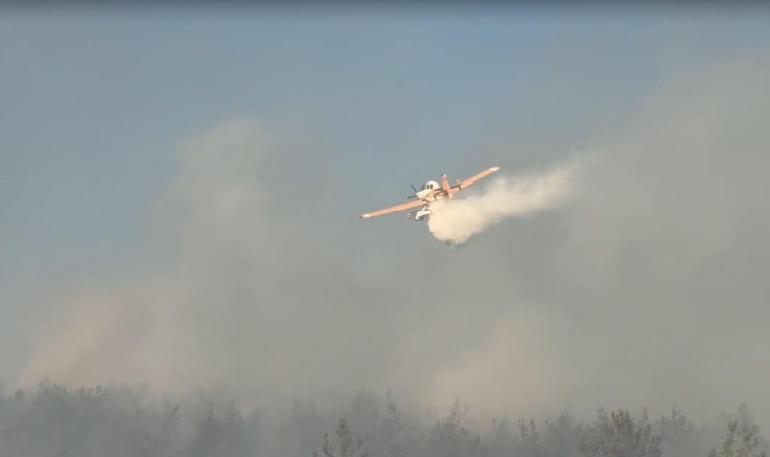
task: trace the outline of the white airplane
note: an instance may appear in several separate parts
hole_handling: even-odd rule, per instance
[[[412,186],[415,193],[407,198],[416,200],[410,202],[384,209],[363,214],[359,217],[365,219],[408,210],[417,208],[421,208],[415,212],[411,212],[407,214],[407,219],[411,220],[420,221],[431,214],[430,205],[434,202],[445,198],[452,199],[454,194],[474,184],[478,181],[500,170],[498,166],[490,168],[464,180],[457,180],[457,184],[450,187],[446,175],[441,175],[441,184],[432,180],[427,181],[419,190]]]

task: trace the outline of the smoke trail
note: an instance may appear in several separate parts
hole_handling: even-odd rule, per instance
[[[560,205],[571,195],[575,166],[569,165],[554,169],[544,174],[498,179],[492,182],[483,194],[459,199],[438,201],[431,206],[432,212],[428,222],[428,228],[434,237],[450,245],[459,245],[464,243],[470,238],[506,218],[521,216],[536,211],[551,209]]]

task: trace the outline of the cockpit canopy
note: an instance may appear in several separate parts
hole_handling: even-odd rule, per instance
[[[438,190],[439,188],[439,184],[435,181],[429,180],[431,181],[427,181],[422,187],[422,190]]]

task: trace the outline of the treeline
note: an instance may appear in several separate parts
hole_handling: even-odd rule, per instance
[[[257,456],[255,417],[244,417],[233,402],[217,407],[211,402],[204,404],[201,398],[195,399],[185,406],[166,397],[150,402],[139,390],[122,387],[99,387],[71,390],[56,384],[42,383],[35,392],[17,391],[0,399],[0,457],[159,457],[163,456],[222,457]]]
[[[467,409],[457,401],[447,416],[430,420],[412,410],[402,408],[391,395],[380,396],[364,390],[348,401],[341,401],[321,413],[312,400],[296,401],[290,411],[284,413],[265,411],[242,413],[235,401],[223,401],[220,395],[188,395],[182,398],[147,396],[142,390],[123,387],[103,387],[72,389],[44,382],[34,391],[20,391],[0,397],[0,457],[252,457],[256,456],[341,457],[755,457],[766,457],[766,445],[746,406],[739,407],[735,414],[724,416],[718,428],[698,428],[677,408],[669,415],[652,420],[644,413],[634,415],[625,410],[599,410],[594,420],[584,423],[567,414],[546,421],[494,419],[483,432],[469,426]]]

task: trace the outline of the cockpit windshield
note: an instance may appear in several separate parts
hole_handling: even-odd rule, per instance
[[[434,190],[438,189],[438,183],[434,181],[428,181],[422,186],[422,190]]]

